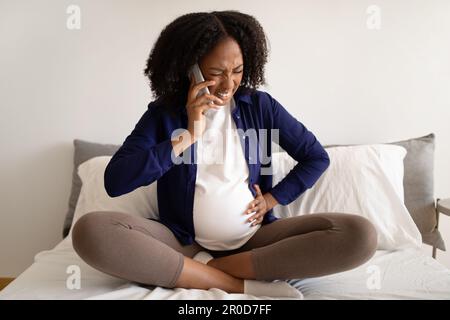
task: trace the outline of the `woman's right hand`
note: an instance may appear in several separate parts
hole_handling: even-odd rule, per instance
[[[189,90],[187,99],[188,99],[186,106],[188,118],[188,130],[195,141],[202,136],[205,130],[205,117],[204,112],[210,109],[220,109],[224,103],[221,99],[213,95],[209,94],[205,94],[201,96],[197,97],[200,90],[205,87],[213,85],[216,81],[206,81],[195,84],[194,76],[191,76],[191,84]]]

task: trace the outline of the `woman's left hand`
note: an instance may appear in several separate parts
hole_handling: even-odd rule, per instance
[[[250,203],[247,209],[246,214],[255,213],[246,221],[251,222],[252,222],[251,226],[253,226],[262,222],[265,214],[271,209],[268,204],[268,200],[266,196],[267,194],[263,195],[258,185],[256,183],[254,186],[257,194],[253,201]]]

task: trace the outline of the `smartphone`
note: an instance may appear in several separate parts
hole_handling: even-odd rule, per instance
[[[190,68],[189,73],[189,79],[191,78],[191,74],[193,74],[196,84],[201,83],[199,82],[204,82],[205,80],[202,73],[198,63],[196,63]],[[197,96],[197,97],[201,96],[205,94],[210,94],[208,87],[203,87],[199,92]],[[214,111],[218,111],[217,110],[212,108],[207,110],[206,110],[204,114],[206,116],[213,114]]]

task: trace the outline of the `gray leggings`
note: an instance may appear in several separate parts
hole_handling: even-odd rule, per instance
[[[141,217],[123,213],[103,211],[89,213],[81,217],[73,227],[72,239],[74,249],[87,264],[107,274],[142,284],[173,288],[183,268],[184,256],[191,258],[200,251],[207,251],[215,258],[250,250],[257,280],[277,280],[298,279],[321,276],[353,269],[370,259],[375,252],[377,244],[377,232],[371,223],[363,217],[351,214],[323,213],[284,218],[260,227],[248,242],[238,249],[227,251],[212,251],[204,248],[197,243],[183,246],[166,226],[158,222]]]

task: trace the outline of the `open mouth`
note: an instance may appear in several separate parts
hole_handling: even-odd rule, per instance
[[[220,92],[217,92],[216,95],[217,96],[222,99],[226,99],[230,97],[231,96],[231,92],[224,93]]]

